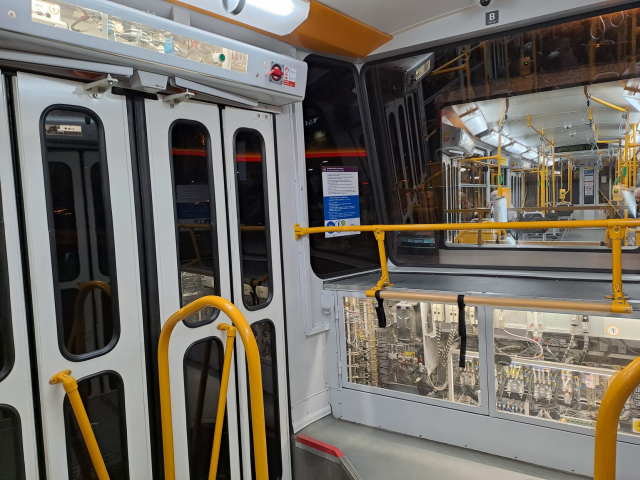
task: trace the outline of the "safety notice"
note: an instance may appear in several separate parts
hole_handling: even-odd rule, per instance
[[[284,71],[283,84],[286,86],[295,87],[296,85],[296,69],[288,67],[285,66]]]
[[[328,167],[322,167],[322,177],[324,204],[324,216],[325,226],[353,226],[360,225],[360,214],[358,180],[358,167]],[[325,233],[326,238],[359,234],[359,232],[337,232],[335,233]]]

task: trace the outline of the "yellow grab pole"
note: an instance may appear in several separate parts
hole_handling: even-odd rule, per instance
[[[616,474],[616,448],[618,424],[622,408],[633,392],[640,384],[640,356],[627,366],[614,377],[612,382],[607,389],[600,406],[596,425],[595,440],[594,475],[594,480],[615,480]]]
[[[226,344],[222,375],[220,383],[220,390],[214,435],[214,439],[208,480],[215,480],[217,476],[217,472],[223,428],[229,379],[233,353],[233,349],[236,333],[236,328],[227,324],[221,324],[216,327],[220,330],[227,330],[227,340]]]
[[[555,140],[553,140],[552,143],[552,197],[552,206],[556,207],[556,198],[555,177],[556,179],[555,172]]]
[[[172,421],[169,367],[169,342],[171,334],[177,324],[203,308],[211,307],[216,308],[228,316],[233,323],[244,345],[246,354],[249,378],[251,410],[256,474],[256,480],[268,480],[268,469],[266,445],[266,434],[260,358],[258,347],[248,322],[239,310],[230,302],[220,297],[214,296],[205,296],[194,301],[173,314],[165,323],[160,335],[158,351],[159,387],[160,393],[161,415],[164,460],[165,480],[176,480]]]
[[[51,377],[49,384],[53,385],[62,383],[64,389],[67,394],[79,426],[93,465],[99,480],[109,480],[109,476],[102,456],[84,406],[78,390],[78,386],[76,381],[71,375],[71,370],[64,370]]]

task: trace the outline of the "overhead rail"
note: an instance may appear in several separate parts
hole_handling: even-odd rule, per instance
[[[99,480],[109,480],[110,478],[89,419],[78,391],[78,385],[74,377],[71,376],[71,370],[64,370],[51,377],[49,384],[53,385],[61,383],[68,397],[79,426],[93,465]]]
[[[640,227],[640,220],[632,219],[615,219],[613,220],[589,220],[514,222],[493,222],[453,224],[380,225],[331,227],[302,227],[298,224],[294,225],[295,238],[299,239],[306,235],[325,233],[348,232],[372,232],[377,240],[381,267],[381,276],[377,284],[366,292],[367,297],[375,297],[377,292],[388,286],[392,286],[387,265],[387,257],[384,242],[386,232],[448,231],[471,230],[522,230],[545,229],[606,228],[611,241],[612,257],[612,295],[606,297],[613,299],[610,304],[587,302],[555,301],[528,299],[499,299],[484,297],[473,297],[475,305],[497,305],[530,308],[574,310],[628,314],[633,311],[623,291],[622,276],[622,242],[626,235],[626,229]],[[379,297],[384,298],[385,292],[381,292]],[[393,292],[394,298],[399,293]]]
[[[228,384],[232,359],[233,345],[236,333],[240,336],[246,352],[249,380],[250,402],[252,421],[255,462],[256,480],[268,480],[268,469],[266,443],[266,435],[260,355],[255,338],[249,324],[243,315],[231,302],[216,296],[205,296],[194,301],[173,314],[165,323],[160,334],[158,353],[159,380],[165,480],[176,480],[174,450],[169,365],[169,346],[171,334],[178,323],[205,308],[216,308],[228,316],[234,325],[218,324],[218,329],[227,331],[227,341],[223,369],[211,461],[208,480],[216,478]]]
[[[618,425],[621,412],[629,397],[640,384],[640,358],[637,358],[618,373],[614,375],[611,383],[607,389],[601,403],[596,424],[595,439],[594,480],[616,480],[616,457]]]

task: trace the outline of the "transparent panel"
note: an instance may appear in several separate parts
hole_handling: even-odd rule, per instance
[[[0,204],[0,381],[8,376],[14,364],[14,352],[11,321],[10,290],[9,292],[10,281],[9,279],[5,240],[4,220],[1,202]]]
[[[279,403],[277,369],[277,355],[275,325],[270,321],[264,320],[252,324],[251,328],[256,339],[260,354],[262,374],[264,407],[267,441],[267,451],[269,474],[269,478],[276,480],[282,478],[282,459],[280,431]],[[252,420],[250,416],[251,447],[252,479],[256,479],[253,440]],[[250,395],[248,395],[249,413],[251,412],[250,403]]]
[[[637,53],[640,42],[635,27],[640,9],[630,9],[518,32],[518,34],[475,40],[467,44],[437,49],[386,62],[367,65],[363,70],[386,209],[389,224],[445,223],[454,225],[453,230],[420,235],[403,232],[388,233],[389,255],[395,264],[495,264],[493,254],[479,253],[490,249],[601,251],[611,249],[605,228],[571,228],[485,229],[481,235],[471,229],[479,222],[492,223],[503,217],[506,222],[572,221],[634,218],[638,201],[633,198],[639,182],[637,146],[640,142],[640,59]],[[533,266],[529,256],[512,253],[500,265]],[[624,249],[636,250],[636,229],[627,229]]]
[[[208,295],[219,295],[219,271],[214,206],[211,201],[210,168],[210,141],[208,132],[202,124],[182,120],[175,123],[171,130],[171,146],[177,235],[182,307],[199,298]],[[215,318],[218,310],[211,308],[205,308],[188,318],[186,322],[193,325]]]
[[[494,343],[496,366],[496,407],[499,411],[576,426],[594,429],[601,401],[614,375],[640,355],[640,323],[637,319],[521,311],[496,309],[493,313]],[[640,386],[630,397],[624,406],[619,422],[619,433],[635,435],[640,434]]]
[[[78,389],[111,480],[129,480],[126,421],[125,416],[125,394],[122,379],[116,372],[107,372],[79,380]],[[81,480],[98,479],[68,397],[66,394],[63,404],[69,480]]]
[[[185,392],[190,475],[191,480],[208,480],[209,471],[220,389],[220,381],[224,357],[224,347],[218,338],[212,337],[192,344],[187,351],[184,358]],[[226,411],[218,466],[217,479],[230,479],[230,468],[229,439],[227,416]]]
[[[53,270],[60,347],[63,355],[71,359],[91,353],[103,353],[114,346],[117,339],[119,324],[115,276],[115,257],[111,219],[107,162],[101,122],[91,112],[72,109],[48,111],[44,122],[46,183],[50,221]]]
[[[11,407],[4,405],[0,405],[0,479],[5,480],[26,480],[22,442],[21,425],[20,417],[16,410]]]
[[[379,328],[373,300],[366,298],[354,298],[344,297],[344,310],[347,368],[347,381],[352,383],[476,406],[480,406],[480,370],[478,348],[478,325],[476,307],[466,307],[467,344],[466,363],[464,368],[459,368],[458,306],[453,305],[412,302],[385,301],[384,306],[387,317],[387,328]]]
[[[263,139],[256,131],[246,130],[239,130],[235,137],[235,148],[236,174],[240,236],[242,280],[243,284],[243,304],[249,308],[253,307],[264,306],[269,302],[271,285],[270,277],[271,265],[267,224],[268,222],[266,187],[266,169],[264,161]]]
[[[309,67],[306,95],[303,103],[308,213],[310,227],[318,227],[336,219],[340,214],[333,214],[325,200],[329,193],[328,187],[323,180],[335,168],[337,172],[346,171],[356,175],[359,213],[359,222],[364,225],[379,224],[372,182],[372,164],[366,148],[356,80],[356,71],[353,65],[310,55],[304,59]],[[348,235],[309,235],[311,266],[316,275],[325,278],[365,268],[379,267],[379,255],[374,235],[357,233]]]

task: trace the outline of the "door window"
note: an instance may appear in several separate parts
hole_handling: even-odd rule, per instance
[[[0,479],[6,479],[25,480],[25,475],[24,460],[22,444],[21,427],[20,417],[16,410],[11,407],[4,405],[0,405]]]
[[[171,151],[177,239],[177,245],[182,307],[205,295],[219,295],[219,272],[214,205],[211,201],[212,172],[210,170],[210,139],[207,129],[202,125],[193,121],[179,120],[171,126]],[[185,320],[187,324],[193,326],[212,321],[217,315],[218,310],[211,308],[205,308]]]
[[[108,173],[103,131],[100,120],[91,112],[74,108],[51,110],[46,114],[43,126],[45,143],[45,185],[47,192],[57,317],[60,349],[65,358],[76,361],[103,354],[115,346],[119,331],[119,314],[118,310]]]
[[[11,313],[9,291],[9,281],[5,241],[4,222],[2,214],[2,206],[0,203],[0,381],[8,376],[13,366],[14,358],[13,343],[11,321]]]
[[[78,389],[111,480],[129,480],[125,413],[124,390],[122,379],[116,372],[106,372],[78,381]],[[97,478],[91,459],[69,400],[66,394],[63,404],[67,453],[69,480],[81,480]]]
[[[224,349],[221,341],[215,337],[211,337],[192,344],[187,351],[184,358],[185,393],[187,421],[187,431],[189,458],[190,480],[204,480],[208,479],[220,390],[221,373],[224,360]],[[230,469],[229,436],[226,410],[221,443],[217,475],[217,479],[230,479]]]
[[[251,130],[240,130],[235,137],[235,154],[240,236],[240,247],[243,288],[243,302],[246,308],[251,309],[262,308],[268,304],[272,295],[270,276],[271,271],[268,230],[267,225],[268,219],[267,210],[268,206],[266,194],[266,173],[264,163],[264,141],[258,132]]]

